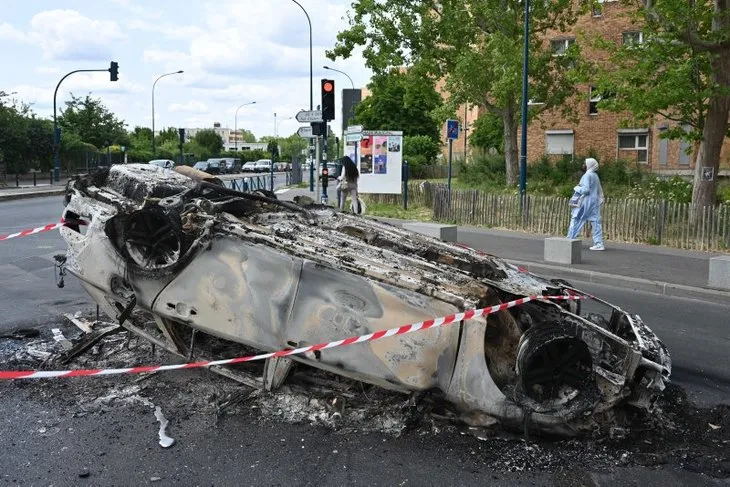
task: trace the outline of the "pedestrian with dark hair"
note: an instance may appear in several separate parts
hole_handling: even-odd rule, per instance
[[[358,195],[358,181],[360,175],[357,166],[350,157],[344,156],[341,160],[342,170],[338,180],[337,190],[341,192],[340,203],[340,210],[344,210],[348,192],[351,199],[351,208],[354,214],[362,214],[362,207]]]

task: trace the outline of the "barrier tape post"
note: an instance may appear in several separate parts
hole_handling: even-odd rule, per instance
[[[571,300],[585,299],[585,296],[571,294],[555,296],[531,296],[484,308],[469,310],[443,317],[423,321],[359,336],[293,349],[287,349],[250,356],[218,360],[171,365],[162,365],[109,369],[86,369],[55,371],[22,370],[18,371],[0,371],[0,380],[55,378],[65,378],[87,376],[103,376],[168,371],[234,364],[265,359],[273,357],[282,357],[368,342],[428,329],[446,326],[453,323],[478,317],[486,316],[534,301]]]

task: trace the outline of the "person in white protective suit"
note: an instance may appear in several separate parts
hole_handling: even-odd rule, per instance
[[[601,206],[604,201],[604,195],[598,174],[598,161],[593,158],[587,158],[582,168],[585,173],[581,178],[578,186],[574,187],[574,194],[570,201],[572,209],[570,223],[567,238],[572,239],[578,238],[586,222],[591,221],[593,229],[593,245],[589,250],[605,251],[602,232],[601,213]]]

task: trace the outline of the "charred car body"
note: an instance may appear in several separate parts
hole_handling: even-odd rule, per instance
[[[67,268],[108,315],[124,321],[135,306],[151,313],[168,343],[182,350],[179,330],[194,329],[265,351],[304,346],[367,333],[534,295],[557,295],[577,292],[564,282],[540,279],[494,257],[445,243],[370,219],[341,213],[324,206],[301,207],[269,195],[240,193],[203,180],[190,172],[186,175],[146,165],[118,165],[107,171],[69,182],[64,217],[69,223],[60,230],[67,243]],[[622,404],[649,410],[670,376],[671,362],[665,347],[640,318],[595,298],[582,302],[533,302],[505,311],[443,327],[342,348],[326,349],[294,360],[399,392],[437,390],[464,413],[494,418],[508,426],[518,427],[528,420],[534,429],[561,434],[576,434],[595,429],[600,419]]]

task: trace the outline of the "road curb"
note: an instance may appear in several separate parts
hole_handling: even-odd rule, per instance
[[[39,192],[30,192],[10,194],[0,194],[0,202],[5,201],[11,201],[23,199],[35,198],[51,196],[57,196],[65,194],[65,188],[60,188],[56,190],[51,190]]]
[[[730,292],[671,283],[618,275],[533,262],[503,259],[510,263],[524,268],[534,274],[552,278],[572,279],[592,283],[626,287],[632,290],[639,290],[667,296],[705,300],[721,304],[726,304],[730,302]]]

